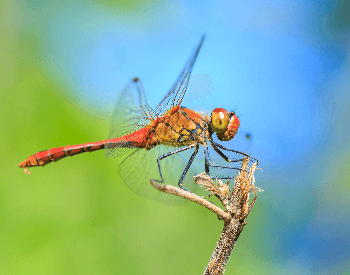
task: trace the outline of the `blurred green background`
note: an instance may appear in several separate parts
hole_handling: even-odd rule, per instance
[[[18,163],[38,151],[56,147],[106,139],[109,131],[109,119],[118,91],[134,76],[140,77],[144,84],[150,105],[154,107],[172,84],[202,34],[207,37],[192,74],[209,74],[216,89],[204,101],[194,100],[191,108],[209,110],[218,107],[233,109],[240,115],[242,128],[253,134],[252,154],[259,159],[263,172],[256,172],[257,186],[265,190],[259,197],[229,261],[226,274],[350,274],[349,230],[350,222],[350,147],[349,40],[350,6],[347,1],[234,1],[228,3],[215,3],[211,1],[18,1],[4,1],[0,3],[0,90],[3,99],[0,103],[1,130],[0,205],[0,274],[202,274],[209,260],[222,229],[222,222],[207,210],[190,203],[179,207],[143,199],[130,191],[120,179],[117,168],[122,159],[105,159],[103,152],[79,155],[42,168],[32,168],[30,177],[17,167]]]

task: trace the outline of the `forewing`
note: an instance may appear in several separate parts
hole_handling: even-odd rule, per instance
[[[138,78],[133,78],[124,89],[119,92],[111,121],[109,138],[116,138],[130,134],[149,124],[156,116],[154,110],[148,105],[142,85]],[[108,158],[120,156],[121,155],[131,151],[129,147],[116,147],[111,143],[111,147],[106,146],[105,153]]]
[[[178,106],[181,102],[185,94],[194,64],[206,36],[202,36],[201,40],[195,50],[190,57],[185,66],[183,70],[178,77],[174,84],[169,91],[165,96],[160,102],[155,109],[156,113],[161,115],[165,113],[174,106]]]

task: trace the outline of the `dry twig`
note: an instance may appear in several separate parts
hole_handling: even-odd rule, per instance
[[[254,186],[255,182],[254,173],[257,168],[257,162],[253,164],[250,168],[248,167],[249,159],[247,156],[242,163],[242,170],[234,180],[234,186],[231,191],[229,187],[229,181],[225,184],[219,179],[216,185],[207,174],[202,173],[194,177],[195,182],[205,187],[211,194],[218,198],[225,208],[225,211],[207,200],[195,194],[171,185],[160,185],[151,180],[151,184],[157,189],[163,192],[176,195],[199,204],[205,207],[217,215],[220,219],[224,220],[224,227],[219,240],[204,274],[223,274],[225,270],[228,259],[236,242],[246,223],[245,219],[249,214],[257,199],[257,194],[255,188],[259,191],[264,191]],[[255,195],[251,203],[249,203],[249,195],[252,190]]]

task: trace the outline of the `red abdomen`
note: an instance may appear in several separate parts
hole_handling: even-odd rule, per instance
[[[53,161],[57,161],[67,156],[71,156],[86,152],[90,152],[102,149],[108,145],[108,147],[119,147],[142,148],[146,148],[147,137],[149,133],[150,129],[148,128],[143,128],[133,133],[122,137],[102,141],[77,145],[70,145],[56,148],[52,148],[48,150],[42,151],[30,156],[25,160],[18,164],[19,167],[24,168],[26,173],[31,174],[27,171],[27,167],[40,166],[44,166],[49,163]]]

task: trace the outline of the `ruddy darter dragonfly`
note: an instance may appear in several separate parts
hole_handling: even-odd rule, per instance
[[[211,114],[204,115],[182,106],[181,104],[185,95],[193,67],[204,40],[203,36],[194,52],[190,57],[183,70],[169,91],[154,110],[148,105],[143,88],[139,79],[135,78],[119,93],[111,124],[110,139],[96,142],[77,145],[70,145],[39,152],[29,157],[17,166],[24,168],[25,173],[30,174],[27,168],[35,166],[44,166],[53,161],[57,161],[67,156],[104,149],[107,157],[115,157],[130,153],[119,166],[120,175],[125,183],[134,191],[144,197],[153,198],[155,193],[163,193],[153,189],[149,183],[150,178],[158,177],[158,182],[170,184],[177,182],[179,187],[188,189],[194,193],[194,188],[192,176],[204,170],[214,178],[225,179],[233,178],[236,171],[240,169],[243,158],[250,157],[251,161],[258,161],[244,153],[230,149],[213,140],[214,132],[220,141],[228,141],[234,138],[240,125],[240,121],[234,112],[230,112],[222,108],[215,108]],[[211,161],[214,154],[221,159],[223,163]],[[202,157],[195,160],[200,149]],[[183,184],[186,177],[188,184]]]

